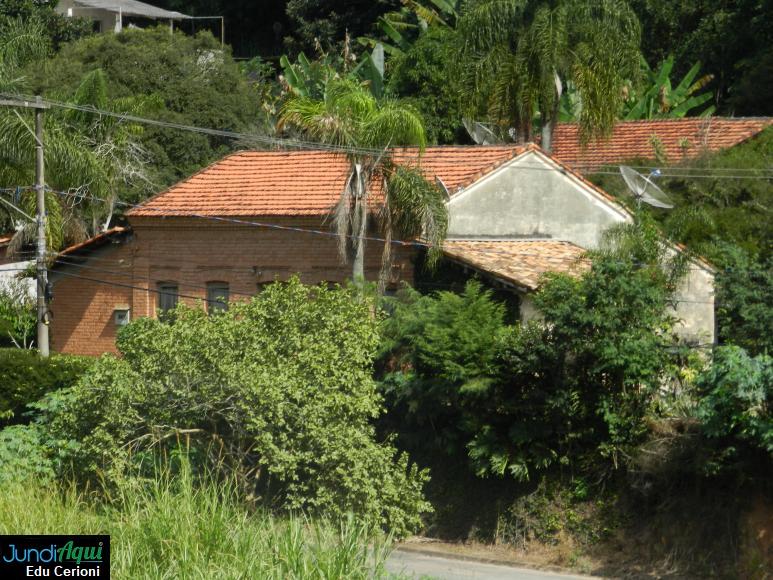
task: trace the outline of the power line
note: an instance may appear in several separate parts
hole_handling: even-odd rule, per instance
[[[316,142],[293,139],[284,139],[248,133],[215,129],[164,121],[101,109],[88,105],[79,105],[75,103],[46,99],[41,101],[48,106],[115,118],[131,122],[239,140],[250,141],[264,145],[290,149],[321,150],[343,153],[390,156],[397,152],[401,158],[405,158],[407,148],[398,147],[390,150],[376,148],[344,146],[321,142]],[[749,172],[762,170],[746,168],[688,168],[677,166],[634,166],[640,169],[654,169],[684,171],[697,171],[702,172],[687,175],[663,173],[662,178],[737,179],[757,179],[766,180],[773,179],[773,175],[755,176],[735,175],[712,175],[707,171],[718,171]],[[32,100],[32,96],[8,93],[0,93],[1,97]],[[585,162],[567,164],[574,169],[590,168],[598,165]],[[605,175],[616,175],[618,172],[606,171],[589,171],[589,173]],[[538,167],[530,167],[528,169],[553,171],[552,168]],[[518,144],[506,144],[502,147],[518,148]],[[417,151],[414,157],[419,158],[421,154]],[[523,165],[518,167],[528,168]]]
[[[330,231],[320,230],[262,222],[217,216],[194,214],[178,210],[180,217],[194,218],[235,224],[240,225],[312,235],[319,235],[329,238],[339,238],[340,234]],[[511,252],[488,249],[478,249],[473,252],[477,255],[497,255],[509,257],[543,257],[541,253],[519,251],[516,256]],[[430,249],[435,248],[433,244],[416,240],[409,241],[392,239],[390,243],[397,246]],[[106,203],[106,200],[92,196],[76,193],[59,191],[47,188],[51,192],[63,196],[89,199],[95,201]],[[358,239],[386,244],[387,239],[374,236],[359,236],[355,234],[346,234],[347,239]],[[163,210],[116,200],[115,204],[130,208],[138,208],[157,211],[172,212],[176,210]],[[547,241],[560,242],[564,240],[534,238],[533,240],[527,239],[509,240],[515,242],[542,242]],[[696,267],[686,267],[685,271],[702,271],[706,268]],[[589,262],[588,258],[577,256],[575,263]],[[476,241],[494,243],[507,240],[490,240],[482,239]],[[200,263],[195,261],[186,261],[175,257],[175,262]],[[629,262],[621,260],[617,264],[628,264]],[[632,263],[636,265],[648,265],[643,263]],[[59,254],[49,254],[56,258]],[[443,251],[444,247],[440,246],[439,250]]]
[[[191,213],[186,210],[173,210],[152,208],[139,204],[132,204],[118,200],[114,203],[128,208],[177,213],[178,217],[193,218],[254,227],[312,235],[318,235],[330,238],[337,238],[341,235],[333,231],[329,231],[248,220],[219,216],[215,216]],[[392,240],[388,241],[394,245],[402,247],[414,247],[426,249],[432,249],[437,247],[433,244],[416,240]],[[380,243],[388,243],[385,238],[373,236],[361,236],[354,234],[344,234],[347,239],[358,239]],[[487,249],[475,250],[477,255],[497,255],[513,257],[513,252],[500,251]],[[103,199],[76,193],[48,190],[59,195],[66,196],[84,198],[105,203]],[[516,242],[543,242],[547,241],[560,242],[564,240],[534,238],[532,241],[528,239],[510,240]],[[517,257],[543,257],[543,254],[526,252],[518,252]],[[587,258],[578,255],[576,262],[588,262]],[[503,240],[485,240],[478,240],[484,242],[489,241],[493,243]],[[705,268],[686,268],[690,270],[700,271]],[[619,261],[620,265],[629,262]],[[439,246],[439,250],[443,251],[443,247]]]
[[[312,142],[294,139],[282,139],[248,133],[208,128],[164,121],[101,109],[88,105],[81,105],[48,99],[44,99],[43,103],[51,107],[73,110],[115,118],[126,121],[165,128],[168,128],[233,139],[251,141],[265,145],[291,149],[321,150],[344,153],[371,155],[385,155],[384,149],[374,148],[342,146],[328,143]],[[19,95],[0,93],[2,97],[19,99],[32,98]]]
[[[92,278],[77,274],[69,273],[61,270],[57,273],[67,276],[91,281],[103,284],[149,292],[157,294],[164,294],[169,293],[149,287],[140,286],[107,280],[99,278]],[[722,304],[706,301],[697,301],[677,299],[672,299],[664,301],[669,304],[683,303],[696,304],[707,304],[717,306],[721,306]],[[177,296],[196,300],[202,300],[202,297],[188,294],[179,294],[178,292]],[[258,293],[254,294],[240,292],[230,292],[230,294],[252,298]],[[434,283],[426,283],[429,285],[440,287],[453,288],[454,284]],[[200,289],[206,289],[205,286],[185,284],[175,281],[178,286],[185,286]],[[110,271],[90,268],[97,271],[112,273]],[[84,265],[68,264],[74,266],[88,267]],[[274,282],[286,282],[283,280],[278,280]],[[203,299],[208,302],[212,302],[205,299]]]
[[[56,261],[62,261],[65,266],[90,270],[97,272],[110,274],[133,279],[142,278],[137,276],[132,272],[111,270],[71,261],[66,261],[70,258],[67,256],[61,256]],[[185,282],[175,281],[177,285],[195,289],[208,290],[207,285],[194,284]],[[254,296],[254,294],[239,292],[230,292],[230,294],[248,297]],[[242,269],[239,271],[255,273],[254,271],[246,269]],[[167,281],[165,279],[158,279],[157,282]]]

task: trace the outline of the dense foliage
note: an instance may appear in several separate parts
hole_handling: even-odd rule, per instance
[[[675,201],[675,209],[668,211],[645,209],[650,211],[672,238],[683,243],[707,259],[716,269],[716,294],[718,333],[720,341],[745,347],[751,353],[770,352],[772,346],[770,328],[773,323],[773,306],[770,299],[773,282],[772,258],[773,238],[769,209],[773,203],[773,183],[765,177],[764,168],[769,166],[773,144],[773,130],[767,129],[756,137],[731,149],[712,155],[703,155],[694,160],[660,158],[658,162],[679,168],[665,173],[698,175],[702,177],[664,177],[659,184]],[[627,187],[614,170],[605,175],[599,174],[592,179],[607,191],[625,199]]]
[[[697,381],[698,406],[697,415],[701,421],[703,431],[709,439],[714,441],[715,454],[711,459],[711,466],[718,468],[729,463],[738,468],[737,461],[750,463],[740,467],[747,472],[763,467],[766,453],[768,460],[773,458],[773,359],[768,355],[749,356],[741,347],[720,347],[715,354],[713,364]],[[759,463],[748,460],[759,456],[762,451]]]
[[[90,365],[90,359],[63,355],[56,355],[46,359],[40,357],[37,351],[12,348],[0,349],[0,423],[0,424],[28,422],[29,405],[34,403],[47,394],[74,385]]]
[[[45,412],[40,422],[63,468],[83,481],[116,483],[138,471],[153,452],[174,450],[183,440],[199,466],[234,473],[249,496],[269,507],[335,514],[352,511],[401,535],[418,528],[420,514],[428,508],[421,491],[427,476],[388,443],[377,443],[371,423],[383,410],[370,370],[377,340],[377,324],[368,301],[354,298],[350,291],[306,287],[294,281],[270,286],[249,303],[234,304],[227,312],[209,317],[203,309],[178,308],[172,324],[143,318],[126,327],[117,340],[121,358],[107,356],[97,361],[76,386],[49,398],[38,406]]]
[[[385,325],[382,384],[390,404],[390,427],[399,432],[405,445],[432,453],[467,454],[478,475],[510,476],[523,481],[552,466],[571,465],[573,469],[602,465],[605,457],[617,467],[646,434],[646,417],[669,370],[672,320],[666,309],[682,268],[665,254],[654,226],[642,224],[620,232],[615,248],[593,255],[592,268],[578,279],[564,275],[549,275],[534,300],[544,320],[524,327],[506,324],[505,307],[493,301],[491,294],[473,281],[460,296],[446,291],[424,297],[409,291],[394,305],[395,313]]]
[[[115,104],[121,99],[142,97],[158,99],[162,107],[152,114],[168,122],[242,132],[257,122],[259,107],[257,95],[232,58],[228,49],[221,49],[220,44],[208,33],[192,36],[181,33],[170,35],[167,26],[148,30],[128,29],[120,34],[105,34],[84,39],[67,45],[41,69],[29,70],[33,91],[69,100],[74,97],[84,75],[97,69],[103,71],[106,77],[108,99]],[[232,149],[232,141],[217,137],[164,128],[147,127],[140,141],[145,148],[150,180],[156,190],[194,172]]]
[[[55,12],[54,8],[59,0],[4,0],[0,5],[0,23],[8,19],[35,19],[42,24],[42,31],[49,48],[58,49],[62,44],[92,34],[92,25],[88,20],[77,18],[68,18]]]
[[[26,280],[20,279],[11,279],[4,282],[0,287],[0,347],[7,347],[14,346],[18,348],[27,348],[31,346],[36,338],[36,324],[37,320],[34,300]]]
[[[429,142],[442,144],[465,143],[469,138],[462,124],[463,111],[459,97],[460,89],[458,79],[448,74],[449,48],[452,32],[446,28],[432,27],[403,53],[390,60],[388,72],[388,88],[412,105],[422,114]]]
[[[631,0],[646,33],[643,36],[643,50],[649,61],[655,63],[663,60],[672,53],[682,68],[676,72],[683,75],[696,60],[702,62],[706,72],[715,76],[712,86],[716,91],[716,99],[720,112],[741,115],[769,115],[773,112],[770,102],[771,80],[769,72],[771,64],[773,39],[770,24],[773,9],[768,1],[745,0],[729,3],[718,0],[703,0],[687,2],[672,2],[668,0]]]

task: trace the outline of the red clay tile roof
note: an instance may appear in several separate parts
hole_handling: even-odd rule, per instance
[[[117,235],[127,233],[131,230],[129,228],[117,226],[99,234],[80,243],[71,246],[60,251],[57,257],[60,257],[72,254],[85,249],[89,249],[103,245],[108,242]]]
[[[320,215],[329,213],[335,204],[348,176],[348,162],[344,155],[323,151],[244,151],[230,155],[152,198],[140,206],[128,212],[127,216],[193,216]],[[414,164],[418,162],[429,179],[439,178],[451,194],[468,185],[505,162],[534,147],[507,146],[431,147],[426,149],[419,162],[416,149],[406,149],[394,152],[397,163]]]
[[[670,162],[675,163],[706,151],[715,152],[738,144],[752,137],[773,123],[773,118],[733,118],[709,117],[618,122],[609,140],[593,141],[583,149],[580,145],[577,124],[557,124],[553,142],[553,156],[580,171],[588,171],[604,166],[635,159],[651,159],[655,157],[652,142],[653,136],[657,136]]]
[[[446,240],[443,245],[443,252],[448,257],[512,283],[526,290],[534,290],[538,288],[541,275],[548,272],[556,272],[577,275],[588,269],[591,264],[582,258],[585,250],[569,242],[543,239],[541,240]]]

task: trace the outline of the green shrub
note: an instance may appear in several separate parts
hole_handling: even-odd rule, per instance
[[[382,386],[390,406],[390,420],[385,428],[397,431],[403,444],[431,456],[437,452],[468,456],[473,470],[480,476],[510,476],[518,480],[531,480],[538,472],[560,465],[608,469],[608,460],[615,468],[647,434],[646,416],[652,411],[658,391],[673,367],[671,327],[673,321],[666,309],[682,270],[680,262],[667,256],[658,230],[647,222],[617,230],[609,249],[592,254],[592,268],[582,276],[547,275],[534,300],[544,319],[526,326],[505,324],[505,308],[473,281],[460,296],[447,291],[421,297],[409,293],[409,299],[395,302],[392,318],[385,324],[381,358]]]
[[[17,349],[0,349],[0,426],[9,422],[17,423],[28,422],[29,418],[24,416],[25,407],[37,401],[47,393],[74,385],[91,363],[90,359],[65,355],[54,355],[46,359],[40,357],[37,351]]]
[[[32,343],[35,337],[37,319],[34,299],[30,294],[24,280],[20,279],[5,280],[0,289],[0,347],[9,347],[28,348]]]
[[[45,411],[42,423],[55,448],[80,480],[116,482],[139,471],[154,452],[168,452],[184,441],[196,465],[236,474],[249,496],[269,506],[335,515],[353,511],[402,535],[416,528],[428,506],[421,494],[426,475],[388,444],[377,444],[371,422],[383,411],[371,371],[377,340],[377,325],[370,302],[347,290],[306,287],[295,281],[272,285],[248,303],[232,304],[228,311],[209,317],[203,309],[178,308],[171,323],[141,318],[122,330],[117,342],[122,358],[106,356],[99,360],[74,388],[50,398],[41,406]]]
[[[0,430],[0,485],[9,482],[44,482],[51,481],[55,474],[53,463],[47,454],[38,425],[14,425]]]
[[[716,349],[713,363],[696,381],[699,399],[697,415],[701,422],[701,429],[708,438],[716,442],[717,450],[709,467],[719,468],[727,461],[748,455],[749,451],[761,451],[773,460],[773,414],[770,409],[773,398],[773,358],[767,355],[749,356],[741,347],[727,346]]]

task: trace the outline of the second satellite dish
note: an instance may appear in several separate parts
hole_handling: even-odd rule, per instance
[[[653,171],[649,176],[644,176],[628,166],[620,166],[620,171],[624,180],[638,202],[644,202],[655,207],[666,209],[670,209],[675,206],[672,201],[651,179],[661,174],[658,170]]]

